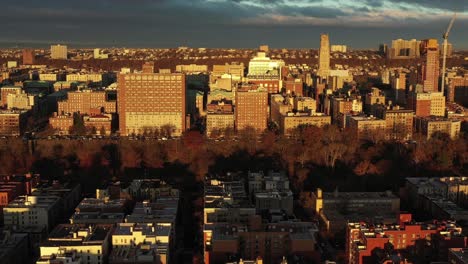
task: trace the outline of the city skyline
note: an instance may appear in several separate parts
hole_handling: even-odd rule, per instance
[[[254,1],[246,0],[198,0],[194,1],[178,0],[144,0],[136,2],[125,0],[114,1],[104,0],[97,2],[88,0],[82,1],[64,1],[50,0],[38,2],[29,0],[20,2],[8,0],[4,3],[3,18],[9,21],[0,40],[0,47],[45,47],[54,43],[61,43],[77,47],[149,47],[162,48],[182,46],[200,47],[251,48],[265,43],[274,48],[319,48],[319,42],[316,37],[321,33],[329,33],[331,44],[344,44],[356,49],[376,49],[379,43],[390,44],[391,40],[400,38],[411,39],[441,38],[453,13],[457,11],[458,17],[450,37],[455,49],[468,49],[468,38],[462,29],[468,27],[468,4],[464,1],[444,1],[406,0],[391,1],[383,0],[335,1],[323,0],[305,1],[271,0]]]

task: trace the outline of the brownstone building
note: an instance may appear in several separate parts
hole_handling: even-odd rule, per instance
[[[33,49],[23,49],[22,54],[23,61],[23,65],[31,65],[35,64],[35,54]]]
[[[236,128],[238,131],[249,127],[253,127],[258,131],[263,132],[267,127],[267,121],[269,112],[268,109],[268,93],[266,89],[259,87],[255,85],[242,85],[236,93],[236,108],[235,115]]]
[[[170,128],[172,135],[181,135],[185,130],[186,124],[185,120],[186,102],[186,94],[185,75],[180,73],[129,73],[118,75],[118,98],[119,128],[121,135],[140,134],[153,129]]]
[[[62,101],[58,102],[58,110],[59,114],[75,113],[79,112],[81,114],[112,113],[116,113],[116,101],[112,101],[107,99],[107,93],[104,91],[95,91],[87,89],[79,91],[69,92],[67,100]]]

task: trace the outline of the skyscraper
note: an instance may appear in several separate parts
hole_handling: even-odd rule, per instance
[[[421,42],[421,50],[424,55],[425,61],[421,72],[422,76],[421,80],[424,88],[423,88],[425,92],[439,92],[439,74],[440,70],[439,63],[440,65],[439,58],[439,50],[438,41],[435,39],[428,39]]]
[[[31,65],[35,64],[35,57],[34,50],[32,49],[23,49],[22,53],[23,59],[23,65]]]
[[[58,44],[59,45],[51,45],[51,59],[67,59],[67,46]]]
[[[185,107],[186,98],[185,75],[178,73],[148,73],[133,73],[119,74],[118,79],[118,100],[119,128],[121,135],[140,134],[154,132],[158,130],[164,133],[169,133],[176,136],[181,135],[185,129]]]
[[[329,36],[326,34],[322,34],[321,37],[319,53],[319,65],[318,76],[323,77],[321,78],[326,78],[329,76],[330,68],[330,47]]]

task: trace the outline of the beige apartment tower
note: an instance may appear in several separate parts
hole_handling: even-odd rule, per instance
[[[319,64],[318,75],[322,78],[326,78],[329,76],[330,72],[330,45],[329,36],[326,34],[322,34],[321,37],[320,41],[319,58]]]
[[[58,44],[59,45],[51,45],[51,59],[67,59],[67,46]]]

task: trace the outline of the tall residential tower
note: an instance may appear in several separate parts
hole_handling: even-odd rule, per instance
[[[322,79],[328,77],[330,72],[330,47],[329,36],[326,34],[322,34],[321,37],[319,53],[319,64],[318,77],[319,75]]]

